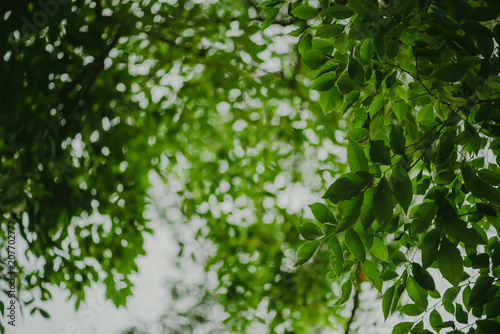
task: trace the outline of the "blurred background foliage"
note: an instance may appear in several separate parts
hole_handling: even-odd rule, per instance
[[[18,222],[18,234],[27,244],[26,257],[37,266],[19,268],[19,303],[29,312],[51,297],[47,286],[56,285],[73,293],[76,308],[85,297],[85,287],[100,281],[107,286],[107,296],[119,307],[133,291],[129,276],[137,271],[136,258],[144,253],[143,234],[152,232],[143,214],[151,182],[164,182],[177,193],[179,201],[165,205],[179,207],[183,222],[200,219],[196,239],[210,240],[212,247],[203,263],[216,274],[215,284],[199,293],[202,308],[217,302],[228,316],[224,324],[228,331],[245,332],[248,325],[258,320],[271,332],[312,333],[341,320],[339,308],[331,308],[339,292],[326,277],[327,257],[297,271],[292,268],[299,242],[297,227],[303,222],[303,203],[308,194],[324,188],[338,172],[343,172],[339,131],[347,125],[334,114],[323,114],[316,93],[308,91],[313,77],[302,65],[294,45],[296,38],[288,35],[296,18],[270,23],[256,1],[111,1],[105,0],[43,1],[2,4],[0,26],[0,207],[4,234],[9,218]],[[207,320],[193,307],[172,333],[182,333]],[[179,296],[200,288],[176,286]],[[1,253],[5,255],[5,239],[0,239]],[[263,33],[261,23],[270,27]],[[8,270],[2,263],[2,275]]]

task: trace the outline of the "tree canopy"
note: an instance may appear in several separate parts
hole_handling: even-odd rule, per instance
[[[27,245],[26,257],[39,263],[36,268],[18,267],[19,305],[47,316],[41,303],[50,297],[48,285],[59,285],[74,294],[76,308],[85,297],[85,286],[102,281],[107,287],[107,296],[119,307],[133,291],[129,276],[137,270],[135,259],[144,253],[143,234],[152,232],[144,215],[152,173],[158,174],[178,198],[164,206],[182,221],[202,220],[197,238],[210,240],[216,248],[206,263],[206,269],[218,273],[217,299],[229,316],[227,326],[232,332],[246,332],[254,322],[262,322],[269,332],[305,333],[350,326],[358,306],[361,287],[367,280],[378,293],[385,319],[400,313],[408,317],[395,326],[393,333],[423,333],[444,331],[456,333],[498,333],[500,310],[500,246],[499,242],[500,170],[499,16],[500,4],[496,1],[435,0],[245,1],[79,1],[31,1],[0,7],[1,92],[0,107],[0,206],[4,233],[9,219],[17,222],[17,232]],[[286,196],[300,196],[307,190],[325,198],[301,210],[292,210]],[[304,210],[310,211],[316,221],[305,221]],[[1,253],[4,258],[7,242],[0,238]],[[347,165],[340,146],[346,146]],[[343,313],[348,301],[350,318]],[[9,269],[2,264],[2,275]]]

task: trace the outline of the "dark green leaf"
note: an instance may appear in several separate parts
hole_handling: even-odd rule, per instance
[[[348,73],[350,78],[359,86],[363,86],[364,82],[364,71],[362,66],[356,59],[351,57],[349,60],[348,69]]]
[[[424,310],[426,310],[426,309],[428,305],[428,295],[427,291],[422,288],[418,284],[412,276],[409,276],[407,281],[407,285],[406,289],[410,298],[413,300],[418,307]]]
[[[486,243],[475,229],[471,228],[467,228],[467,223],[457,217],[446,217],[443,219],[444,225],[444,229],[447,234],[453,238],[466,244],[473,245],[485,244]]]
[[[441,237],[441,229],[435,229],[428,232],[421,243],[420,248],[422,252],[422,266],[424,269],[430,267],[437,258],[439,244]]]
[[[468,316],[467,312],[465,312],[460,304],[456,303],[455,311],[455,315],[456,319],[459,323],[466,324],[468,323]]]
[[[481,189],[478,177],[477,176],[473,169],[464,161],[462,161],[460,168],[466,185],[470,192],[476,197],[480,199],[482,196]]]
[[[376,163],[384,165],[391,165],[391,156],[389,147],[385,145],[384,141],[380,140],[376,140],[374,141],[370,141],[370,158],[373,163]]]
[[[359,144],[353,140],[349,138],[348,141],[347,155],[347,159],[351,172],[354,173],[360,171],[369,172],[368,163],[365,154],[363,150]]]
[[[462,278],[463,272],[463,259],[459,251],[456,246],[451,243],[447,238],[443,238],[441,244],[438,254],[438,266],[440,271],[444,278],[450,282],[456,288],[460,282]]]
[[[306,51],[301,60],[307,67],[313,70],[317,69],[323,65],[327,61],[327,57],[320,51],[316,49],[311,49],[307,51]]]
[[[467,62],[460,62],[458,63],[449,65],[444,67],[437,71],[434,75],[434,77],[440,80],[450,82],[454,82],[458,81],[462,78],[469,67],[469,63]]]
[[[497,186],[500,185],[500,173],[498,170],[482,169],[478,171],[478,173],[479,177],[483,180],[489,183],[489,184]]]
[[[436,289],[434,280],[430,274],[425,270],[417,263],[412,263],[412,271],[415,279],[419,285],[423,288],[427,290],[431,290],[432,291]]]
[[[387,226],[390,222],[392,218],[393,208],[392,192],[387,180],[384,176],[379,182],[376,188],[376,191],[373,199],[375,216],[379,222],[383,226]]]
[[[494,281],[494,277],[484,276],[480,276],[477,280],[472,289],[467,306],[470,307],[483,306],[488,296],[488,291],[492,285]]]
[[[399,164],[397,168],[393,173],[391,177],[391,182],[394,196],[397,201],[401,206],[406,213],[407,213],[413,197],[412,183],[406,171]]]
[[[436,207],[434,202],[426,202],[421,204],[418,209],[415,213],[410,229],[412,234],[413,235],[421,233],[427,229],[431,224],[434,217],[436,213]]]
[[[351,228],[346,231],[345,237],[345,241],[347,246],[353,255],[362,263],[364,263],[366,258],[366,254],[364,246],[359,236],[354,230],[354,229]]]
[[[336,233],[339,233],[346,230],[353,225],[359,217],[361,211],[361,207],[363,203],[363,195],[362,193],[349,200],[344,201],[339,204],[340,215],[339,224]]]
[[[325,10],[325,14],[331,17],[331,18],[340,19],[345,19],[351,17],[354,13],[351,9],[345,6],[341,5],[333,5]]]
[[[399,155],[405,155],[406,138],[404,135],[404,131],[402,127],[398,125],[392,125],[391,129],[390,138],[390,146],[391,148],[394,152],[395,153]]]

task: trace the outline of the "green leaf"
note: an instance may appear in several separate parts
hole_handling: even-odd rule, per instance
[[[429,321],[432,328],[437,332],[439,332],[441,328],[439,327],[443,322],[442,318],[439,312],[435,309],[430,313],[429,317]]]
[[[356,141],[360,141],[369,136],[370,134],[368,130],[364,128],[353,128],[347,133],[347,137],[348,137]]]
[[[480,276],[477,280],[472,289],[467,306],[470,308],[471,307],[483,306],[485,303],[488,296],[488,292],[494,281],[494,277],[484,276]]]
[[[307,5],[302,5],[292,10],[292,15],[304,20],[307,20],[315,18],[318,14],[318,9],[316,9]]]
[[[384,261],[388,261],[389,257],[388,256],[388,251],[387,247],[383,241],[378,237],[374,237],[373,239],[373,243],[371,248],[371,252],[378,258]]]
[[[351,92],[355,87],[355,83],[349,76],[349,75],[344,73],[338,80],[337,82],[337,86],[339,90],[342,94],[347,94]]]
[[[496,186],[500,185],[500,173],[498,170],[482,169],[478,171],[479,178],[492,185]]]
[[[307,67],[313,70],[315,70],[319,68],[324,64],[326,63],[327,59],[327,57],[320,51],[316,49],[311,49],[307,51],[306,51],[301,60]]]
[[[374,163],[385,165],[391,165],[391,156],[389,147],[386,146],[383,140],[376,140],[374,141],[370,141],[370,150],[369,152],[371,161]]]
[[[354,173],[360,171],[369,172],[368,162],[366,157],[364,151],[358,143],[353,140],[349,138],[348,141],[347,155],[347,159],[351,172]]]
[[[340,105],[342,101],[342,96],[339,91],[337,87],[332,87],[331,89],[327,91],[320,94],[320,104],[322,108],[325,113],[330,111],[334,109]]]
[[[431,266],[432,264],[437,258],[439,244],[441,237],[441,229],[435,229],[428,232],[420,245],[420,247],[422,254],[422,267],[425,269]]]
[[[440,80],[450,82],[454,82],[458,81],[464,76],[466,72],[469,67],[469,63],[467,62],[460,62],[458,63],[449,65],[444,67],[437,71],[434,75],[434,77]]]
[[[279,12],[279,8],[265,8],[264,11],[266,15],[266,19],[262,22],[261,28],[263,31],[269,27],[275,20]]]
[[[398,125],[393,124],[391,128],[390,139],[390,146],[391,148],[394,152],[395,153],[399,155],[405,155],[406,138],[404,135],[404,131],[402,127]]]
[[[460,168],[462,174],[466,185],[470,192],[476,197],[480,199],[482,198],[481,188],[480,186],[480,182],[476,174],[472,168],[464,161],[462,161]]]
[[[324,236],[324,234],[322,230],[317,225],[313,223],[308,222],[303,224],[299,227],[300,233],[303,238],[307,240],[315,240],[320,238]]]
[[[325,204],[321,203],[316,203],[309,205],[309,206],[315,218],[321,223],[327,223],[336,224],[337,222],[335,217]]]
[[[483,194],[484,198],[485,198],[492,203],[498,206],[500,206],[500,190],[496,188],[485,182],[480,181],[482,182],[478,185],[480,185],[482,194]]]
[[[412,304],[406,304],[400,308],[399,311],[404,314],[410,316],[417,316],[423,313],[425,311],[417,306],[418,305]]]
[[[333,88],[334,88],[336,80],[337,80],[337,73],[333,72],[329,72],[322,75],[315,79],[313,84],[311,88],[312,89],[320,91],[327,91]]]
[[[40,308],[37,308],[40,313],[44,318],[49,319],[50,319],[50,314],[46,311]]]
[[[398,40],[392,39],[387,45],[386,54],[388,58],[392,59],[396,57],[398,55],[399,51],[399,42]]]
[[[419,285],[423,288],[427,290],[431,290],[431,291],[435,290],[435,284],[434,280],[430,274],[425,270],[417,263],[412,263],[412,271],[415,279]]]
[[[375,220],[373,199],[374,193],[375,195],[376,188],[370,188],[364,192],[364,196],[363,205],[361,209],[360,216],[360,220],[365,228],[365,229],[369,227],[373,222]]]
[[[457,217],[447,217],[443,219],[445,232],[450,236],[455,239],[469,245],[473,245],[486,244],[486,243],[479,234],[474,228],[467,228],[467,223]]]
[[[395,289],[393,285],[392,287],[388,288],[384,294],[382,300],[382,308],[385,320],[387,319],[390,313],[391,307]]]
[[[451,243],[445,236],[442,240],[440,248],[438,254],[438,266],[440,271],[444,278],[450,282],[456,288],[460,282],[462,278],[463,272],[463,259],[459,251],[456,246]]]
[[[319,248],[321,244],[321,242],[317,241],[312,241],[304,244],[300,247],[297,253],[297,260],[294,265],[294,267],[300,266],[308,262],[311,258],[316,252]]]
[[[427,229],[431,224],[434,217],[436,213],[436,208],[435,203],[431,202],[426,202],[421,204],[418,209],[415,213],[410,229],[412,235],[415,235],[421,233]]]
[[[354,229],[351,228],[346,231],[345,237],[345,241],[347,246],[353,255],[362,263],[364,263],[366,258],[366,254],[364,246],[359,236],[354,230]]]
[[[404,101],[402,102],[396,103],[394,106],[394,112],[400,124],[402,123],[405,118],[407,111],[407,105]],[[405,140],[406,142],[406,138],[405,136]],[[412,123],[407,123],[410,124]],[[392,148],[392,143],[391,146]]]
[[[344,282],[341,288],[342,294],[341,298],[337,301],[335,305],[341,305],[345,303],[349,298],[351,294],[353,285],[350,279],[349,279],[345,282]]]
[[[391,177],[391,183],[393,191],[394,196],[396,200],[400,205],[406,213],[407,213],[413,197],[412,183],[406,171],[399,164],[397,168],[393,173]]]
[[[307,51],[311,49],[312,45],[312,35],[309,33],[305,33],[301,38],[298,47],[299,53],[303,56]]]
[[[393,208],[392,192],[389,184],[387,180],[384,176],[379,182],[376,188],[376,191],[373,198],[375,216],[379,222],[383,226],[387,226],[390,222],[392,218]]]
[[[352,180],[344,176],[337,179],[328,189],[323,196],[323,198],[328,198],[332,203],[336,204],[341,201],[348,200],[359,194],[364,187],[364,184],[354,184]]]
[[[468,313],[463,310],[462,305],[456,303],[455,311],[455,315],[457,322],[464,324],[468,324]]]
[[[341,275],[343,272],[344,257],[342,248],[336,236],[332,236],[330,240],[328,245],[328,249],[332,252],[332,256],[330,258],[330,262],[332,267],[337,275]]]
[[[346,230],[352,226],[356,221],[360,215],[361,207],[363,203],[363,195],[362,193],[349,200],[344,201],[339,203],[339,207],[340,215],[339,224],[335,233],[339,233]]]
[[[381,278],[385,281],[393,280],[395,278],[399,277],[399,275],[394,269],[388,268],[382,274]]]
[[[426,310],[428,305],[428,295],[427,291],[422,288],[418,284],[412,276],[409,276],[407,281],[407,285],[406,289],[410,298],[414,301],[417,306],[423,310]]]
[[[351,57],[349,60],[348,69],[348,73],[350,78],[354,81],[356,85],[361,86],[365,85],[364,84],[364,71],[362,66],[356,59]]]
[[[360,54],[362,58],[366,61],[367,61],[373,58],[375,51],[374,41],[372,39],[368,38],[361,44],[360,50]]]
[[[334,5],[324,10],[325,14],[332,18],[339,19],[345,19],[351,17],[354,13],[351,9],[345,6],[341,5]]]

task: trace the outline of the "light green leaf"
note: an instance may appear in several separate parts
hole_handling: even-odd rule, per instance
[[[334,109],[340,105],[342,101],[342,96],[338,90],[338,88],[334,86],[329,90],[321,93],[320,96],[320,104],[322,108],[325,113],[330,111]]]
[[[307,20],[315,18],[318,14],[318,9],[316,9],[310,6],[307,5],[303,5],[296,8],[292,11],[292,14],[297,17],[304,20]]]
[[[388,288],[384,294],[382,300],[382,308],[384,316],[384,319],[387,319],[390,313],[391,307],[395,289],[393,285],[392,287]]]
[[[432,328],[437,332],[439,332],[441,328],[440,327],[440,326],[443,322],[442,318],[439,312],[435,309],[430,313],[429,317],[429,321]]]
[[[373,243],[371,248],[371,252],[378,258],[384,261],[388,261],[389,257],[388,256],[388,251],[387,247],[383,241],[378,237],[374,237],[373,239]]]
[[[336,224],[337,222],[335,217],[325,204],[321,203],[316,203],[309,205],[309,206],[315,218],[321,223],[329,223]]]
[[[366,61],[367,61],[373,58],[375,52],[375,48],[374,43],[372,39],[368,38],[361,44],[360,50],[360,54],[362,58]]]

